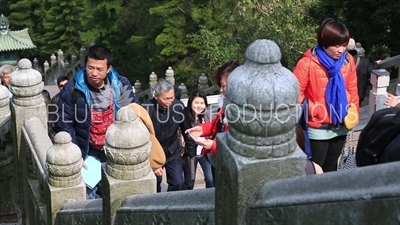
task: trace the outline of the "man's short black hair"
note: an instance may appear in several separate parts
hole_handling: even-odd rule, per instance
[[[110,49],[104,46],[95,44],[95,45],[90,46],[85,57],[85,64],[86,64],[89,58],[97,60],[102,60],[106,59],[107,61],[107,65],[108,67],[112,65],[112,61],[113,57]]]

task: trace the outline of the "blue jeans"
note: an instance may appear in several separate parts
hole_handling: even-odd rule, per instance
[[[212,172],[212,167],[206,156],[207,155],[203,156],[199,155],[201,156],[196,156],[194,162],[194,169],[197,170],[197,165],[199,162],[201,166],[204,174],[204,179],[206,186],[206,188],[210,188],[214,187],[214,182]],[[189,157],[184,155],[182,159],[183,163],[184,183],[185,189],[189,189],[190,190],[194,188],[195,178],[195,176],[192,180],[191,174],[190,167],[188,163],[189,159],[187,158]]]
[[[86,187],[87,200],[88,199],[95,199],[96,197],[96,192],[101,198],[102,196],[101,181],[92,189],[91,189],[88,187]],[[101,162],[106,162],[106,158],[107,159],[105,154],[104,151],[95,150],[93,149],[89,149],[88,155],[93,157],[97,159]]]

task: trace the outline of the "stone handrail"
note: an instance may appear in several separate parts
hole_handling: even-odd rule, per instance
[[[31,196],[28,198],[24,198],[24,205],[27,221],[38,221],[38,224],[49,224],[47,220],[47,213],[38,213],[32,210],[34,208],[42,208],[44,212],[47,210],[45,189],[46,183],[46,178],[48,173],[45,164],[47,150],[52,146],[52,142],[47,134],[47,130],[39,118],[33,117],[26,120],[24,127],[22,127],[21,138],[21,149],[22,173],[24,178],[22,181],[25,196]]]
[[[146,194],[131,196],[127,197],[116,213],[115,224],[215,224],[215,217],[214,213],[215,207],[215,188],[178,192],[172,192],[153,194]],[[126,221],[129,223],[124,223]]]
[[[381,69],[387,69],[391,67],[398,67],[400,64],[400,55],[396,55],[396,56],[391,57],[387,59],[383,60],[378,64],[378,68]]]
[[[57,58],[54,54],[50,57],[51,59],[51,64],[49,68],[49,64],[46,60],[45,64],[44,62],[43,77],[44,84],[47,85],[54,81],[60,76],[64,75],[69,77],[72,78],[76,71],[78,71],[83,65],[84,67],[84,60],[86,52],[86,48],[82,46],[80,50],[79,49],[80,53],[79,58],[74,54],[71,56],[70,63],[68,61],[64,61],[64,57],[63,53],[60,48],[57,54]]]
[[[400,180],[393,177],[398,177],[398,173],[400,169],[400,162],[384,164],[318,175],[308,176],[276,181],[264,184],[259,193],[259,199],[250,207],[249,216],[253,221],[263,221],[263,224],[276,224],[276,220],[283,224],[294,224],[300,220],[302,225],[314,221],[324,221],[323,224],[338,224],[343,222],[346,224],[395,224],[398,218],[398,208],[392,208],[396,205],[400,195]]]
[[[103,204],[101,199],[96,199],[94,200],[70,201],[65,203],[57,214],[56,218],[55,223],[60,225],[65,224],[71,224],[94,225],[103,225]]]

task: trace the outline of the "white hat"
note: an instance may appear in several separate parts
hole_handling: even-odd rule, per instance
[[[357,49],[356,48],[355,41],[353,38],[350,38],[348,43],[347,48],[348,51],[353,50]]]

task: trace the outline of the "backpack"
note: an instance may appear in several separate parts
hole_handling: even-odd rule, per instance
[[[400,133],[400,108],[396,107],[392,107],[379,110],[374,113],[365,127],[361,132],[359,138],[357,146],[356,155],[356,162],[358,167],[366,166],[380,163],[384,163],[381,159],[385,152],[387,148],[394,140]]]

